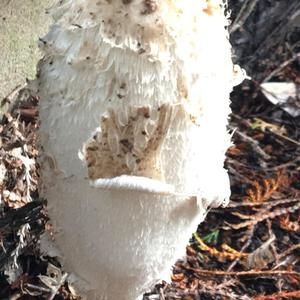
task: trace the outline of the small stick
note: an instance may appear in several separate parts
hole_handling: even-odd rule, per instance
[[[300,53],[298,53],[294,55],[291,59],[287,60],[284,62],[269,74],[262,82],[263,83],[267,82],[268,81],[274,76],[284,69],[284,68],[290,64],[295,60],[299,58],[300,58]]]
[[[255,225],[268,219],[273,219],[287,213],[292,213],[300,209],[300,202],[299,202],[294,205],[289,207],[275,209],[275,210],[268,213],[264,210],[264,212],[260,214],[256,215],[249,215],[249,220],[250,218],[252,219],[238,224],[228,224],[230,227],[237,230],[246,227]]]
[[[270,130],[270,132],[277,136],[290,142],[298,146],[300,146],[300,142],[297,141],[291,138],[286,136],[274,131]]]
[[[193,272],[197,274],[207,275],[220,276],[239,276],[237,277],[246,276],[266,276],[283,275],[287,275],[287,276],[291,275],[298,276],[300,279],[300,273],[295,271],[290,271],[278,270],[272,271],[274,270],[265,270],[267,271],[256,270],[244,271],[236,272],[230,271],[232,272],[223,271],[211,270],[207,270],[197,269],[189,267],[184,267],[185,269]]]
[[[49,293],[51,290],[49,288],[45,288],[40,286],[38,286],[31,284],[27,283],[24,285],[24,289],[27,290],[27,288],[28,288],[35,291],[40,292],[41,294],[45,293]]]
[[[295,251],[295,250],[300,248],[300,243],[295,245],[294,245],[288,249],[278,256],[278,258],[279,260],[285,257],[291,253],[291,252]]]
[[[242,253],[244,253],[250,244],[253,236],[254,234],[255,229],[255,225],[252,225],[247,232],[248,241],[247,239],[247,241],[243,246],[240,251]],[[238,262],[240,261],[241,257],[237,257],[230,265],[227,269],[227,272],[231,272],[231,271]]]
[[[290,161],[286,163],[281,164],[276,166],[266,168],[265,170],[269,171],[274,170],[276,170],[274,171],[289,167],[290,166],[292,166],[299,161],[300,161],[300,157],[296,157],[295,159]]]
[[[262,158],[266,160],[270,160],[271,157],[262,150],[264,149],[262,149],[257,141],[250,137],[238,130],[236,130],[235,133],[243,140],[251,145],[254,151],[258,153]]]
[[[244,25],[245,22],[248,18],[258,2],[258,0],[246,0],[239,12],[239,13],[233,23],[229,29],[229,33],[231,34]]]
[[[243,202],[239,203],[233,202],[233,201],[229,203],[225,209],[232,208],[241,207],[245,207],[249,206],[252,207],[261,206],[265,206],[269,207],[270,206],[274,206],[282,204],[287,204],[300,201],[300,198],[296,198],[292,199],[286,198],[288,199],[283,199],[270,202],[255,203],[253,202]],[[214,211],[216,210],[211,210]]]

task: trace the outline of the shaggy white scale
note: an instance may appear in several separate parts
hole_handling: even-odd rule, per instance
[[[42,194],[48,199],[50,216],[56,230],[56,240],[63,254],[66,269],[82,277],[77,284],[86,291],[87,299],[134,300],[159,279],[168,279],[173,263],[184,254],[189,238],[203,219],[209,206],[226,205],[230,194],[230,190],[227,172],[223,168],[225,152],[230,143],[230,136],[226,129],[230,103],[229,94],[232,88],[243,76],[235,70],[231,60],[231,51],[226,29],[227,22],[221,0],[212,1],[198,0],[71,0],[59,2],[52,10],[55,22],[50,31],[40,42],[45,58],[39,63],[38,90],[40,96],[41,142],[46,159],[42,165]]]

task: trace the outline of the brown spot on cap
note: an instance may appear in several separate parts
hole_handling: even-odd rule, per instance
[[[157,9],[158,8],[157,1],[158,0],[144,0],[144,4],[145,8],[141,13],[142,15],[146,15],[154,13]]]

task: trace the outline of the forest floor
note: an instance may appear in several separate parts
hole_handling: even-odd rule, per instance
[[[233,133],[234,144],[228,151],[225,165],[230,174],[232,194],[228,207],[210,210],[204,223],[200,224],[187,247],[187,255],[185,259],[177,261],[174,267],[171,284],[163,282],[153,287],[152,291],[144,295],[144,300],[165,299],[203,300],[230,299],[272,300],[287,299],[300,299],[300,101],[299,97],[300,83],[300,4],[298,0],[243,1],[231,0],[228,5],[232,11],[231,39],[235,52],[235,59],[247,72],[250,78],[234,89],[232,96],[232,114],[229,128]],[[43,255],[40,246],[46,243],[49,236],[44,233],[48,226],[45,200],[39,200],[37,187],[38,173],[36,142],[37,99],[30,95],[26,89],[18,89],[5,99],[12,103],[16,97],[22,103],[5,114],[0,126],[0,300],[56,299],[80,299],[62,271],[56,258]]]

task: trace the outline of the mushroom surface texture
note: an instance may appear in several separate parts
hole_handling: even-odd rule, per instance
[[[49,212],[58,246],[63,254],[63,263],[67,271],[76,273],[77,283],[88,299],[127,300],[137,299],[158,280],[169,278],[172,266],[176,260],[185,254],[185,247],[197,226],[204,218],[208,208],[226,204],[230,195],[228,173],[223,167],[226,150],[230,144],[230,136],[226,129],[230,107],[229,95],[232,88],[243,76],[233,64],[231,58],[231,50],[226,29],[227,22],[222,0],[69,0],[58,2],[51,10],[55,22],[47,35],[40,40],[40,45],[45,57],[39,62],[36,84],[40,98],[41,187],[41,193],[48,201]]]

